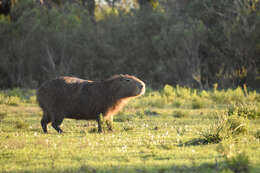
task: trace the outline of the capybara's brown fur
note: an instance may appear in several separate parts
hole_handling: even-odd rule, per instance
[[[43,116],[41,122],[42,127],[44,132],[47,133],[47,124],[52,122],[52,127],[60,133],[63,131],[59,127],[64,118],[68,118],[84,120],[97,120],[98,124],[98,131],[101,132],[102,130],[100,119],[100,114],[102,114],[105,120],[111,124],[113,120],[113,117],[127,102],[131,98],[142,95],[145,91],[145,84],[139,79],[133,76],[127,75],[115,75],[105,80],[99,81],[95,81],[85,80],[73,77],[61,77],[44,83],[37,91],[37,100],[43,111]],[[108,129],[112,130],[111,125]]]

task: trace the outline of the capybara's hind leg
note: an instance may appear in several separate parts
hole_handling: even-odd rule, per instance
[[[50,119],[46,111],[44,111],[43,114],[43,116],[41,120],[41,125],[44,132],[45,133],[47,133],[47,125],[50,121]]]
[[[61,119],[56,119],[53,121],[52,122],[52,127],[59,133],[63,133],[62,129],[59,127],[61,124],[63,120],[63,118],[59,118]]]

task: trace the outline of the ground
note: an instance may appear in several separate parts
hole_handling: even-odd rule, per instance
[[[66,133],[58,134],[49,124],[48,128],[49,133],[44,135],[40,123],[42,113],[35,100],[35,91],[19,89],[1,92],[0,99],[0,172],[30,172],[113,172],[154,172],[158,173],[177,172],[260,172],[260,115],[259,111],[260,96],[256,91],[249,92],[239,88],[235,90],[221,91],[197,91],[186,88],[166,86],[160,91],[147,91],[146,95],[133,100],[115,117],[114,128],[113,132],[106,131],[100,135],[97,131],[97,123],[93,121],[81,121],[65,119],[61,127]],[[235,122],[239,123],[234,129],[231,125]],[[242,115],[240,108],[243,108]]]

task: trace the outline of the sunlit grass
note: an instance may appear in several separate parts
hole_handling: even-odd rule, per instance
[[[44,134],[41,128],[40,121],[42,113],[36,102],[35,91],[18,89],[0,92],[0,172],[128,172],[150,172],[154,173],[169,172],[234,172],[242,170],[246,172],[260,172],[260,158],[259,141],[260,121],[259,117],[250,118],[238,115],[239,108],[230,109],[235,105],[242,104],[246,107],[241,110],[259,113],[259,93],[249,91],[247,95],[241,95],[241,90],[215,91],[199,91],[187,88],[178,87],[174,88],[168,85],[161,90],[157,91],[149,91],[143,96],[133,100],[115,117],[113,132],[106,131],[100,135],[97,131],[97,123],[93,121],[81,121],[65,119],[61,127],[66,133],[58,134],[49,124],[48,129],[50,133]],[[7,104],[8,97],[19,97],[17,104]],[[225,95],[225,101],[218,99],[219,95]]]

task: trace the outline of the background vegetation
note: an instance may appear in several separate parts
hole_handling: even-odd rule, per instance
[[[29,87],[34,88],[46,80],[61,75],[70,75],[92,79],[102,79],[116,73],[127,73],[136,75],[153,87],[158,87],[167,84],[176,85],[176,84],[205,89],[212,88],[214,83],[218,83],[219,88],[235,87],[246,83],[248,87],[257,89],[260,85],[259,73],[260,61],[259,55],[260,49],[260,2],[256,0],[240,0],[232,1],[220,0],[216,1],[208,0],[169,0],[107,1],[109,5],[91,0],[73,1],[60,1],[12,0],[10,13],[6,17],[3,13],[0,18],[0,84],[1,88],[18,87]]]

